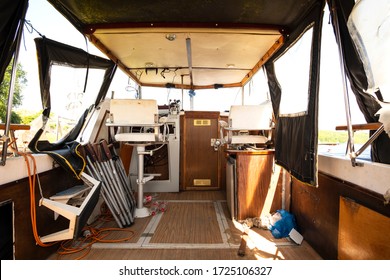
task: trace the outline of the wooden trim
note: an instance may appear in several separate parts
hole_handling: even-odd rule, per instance
[[[15,135],[15,131],[20,130],[30,130],[30,125],[18,124],[10,124],[8,134],[10,141],[9,140],[6,150],[8,147],[12,147],[14,149],[13,154],[16,156],[18,152],[17,139],[17,138]],[[4,130],[4,134],[5,133],[6,127],[6,125],[2,123],[0,125],[0,130]],[[0,141],[5,143],[8,140],[2,140]],[[3,153],[3,146],[0,152]]]
[[[20,124],[10,124],[10,125],[9,129],[14,131],[21,130],[30,130],[30,125]],[[6,127],[4,123],[0,123],[0,128],[1,130],[5,130]]]
[[[212,119],[219,118],[220,113],[215,111],[185,111],[184,114],[185,118],[188,119],[199,119],[203,118],[208,119]]]
[[[106,129],[110,129],[106,126],[106,120],[108,119],[110,112],[109,110],[106,110],[103,117],[102,121],[101,121],[97,132],[95,137],[93,141],[93,143],[95,143],[99,142],[100,138],[99,140],[98,138],[104,126]],[[109,136],[110,135],[110,131],[108,131]]]
[[[260,60],[253,68],[244,78],[241,82],[241,86],[243,86],[248,82],[251,80],[251,79],[260,69],[272,56],[273,54],[281,48],[284,43],[284,37],[282,36],[280,36],[278,40],[275,43],[263,56]]]
[[[265,150],[225,150],[226,154],[231,155],[233,154],[238,155],[266,155],[273,154],[276,152],[272,149],[273,150],[267,149],[263,149]]]
[[[187,132],[187,126],[184,124],[185,120],[185,116],[181,114],[180,117],[180,164],[179,168],[180,172],[179,177],[179,190],[181,191],[186,190],[184,183],[185,175],[185,168],[186,150],[187,140],[185,136]]]
[[[214,22],[210,23],[194,22],[178,22],[174,23],[160,22],[127,22],[125,23],[109,23],[93,24],[87,25],[84,29],[84,33],[91,35],[97,31],[95,30],[120,29],[138,29],[142,28],[151,29],[162,28],[195,29],[212,29],[216,30],[225,29],[234,30],[241,29],[251,31],[251,30],[272,31],[283,33],[284,27],[277,25],[262,24],[232,23],[220,23]]]
[[[111,60],[123,71],[137,83],[140,84],[140,83],[136,76],[127,68],[125,64],[124,64],[108,49],[106,47],[103,43],[92,34],[88,35],[87,35],[90,41],[104,54]]]
[[[382,125],[382,123],[378,122],[374,123],[360,124],[356,124],[352,125],[352,128],[354,131],[359,130],[375,130],[379,129]],[[336,130],[348,130],[348,127],[345,125],[341,125],[343,126],[336,126]]]
[[[191,187],[192,186],[183,188],[183,191],[199,191],[201,190],[206,191],[219,190],[222,188],[218,187],[203,186]]]
[[[194,86],[182,84],[159,84],[143,83],[139,82],[141,81],[136,80],[138,84],[142,85],[140,86],[151,87],[166,88],[185,89],[189,90],[190,89],[198,90],[205,89],[215,89],[216,87],[217,86],[213,84],[211,85],[204,85],[200,86],[192,85]],[[239,82],[237,83],[224,84],[219,88],[224,88],[241,87],[242,85],[243,84]]]

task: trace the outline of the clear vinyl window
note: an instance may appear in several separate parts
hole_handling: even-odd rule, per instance
[[[52,65],[51,70],[51,79],[50,90],[52,98],[51,99],[51,112],[48,124],[46,127],[46,133],[40,138],[45,137],[50,142],[56,142],[65,136],[75,125],[86,109],[94,103],[103,81],[105,71],[100,69],[89,69],[88,74],[88,81],[84,92],[85,82],[87,72],[87,68],[75,68],[67,66]]]
[[[313,29],[311,26],[295,43],[292,47],[287,50],[275,63],[275,72],[282,91],[279,112],[279,116],[293,116],[306,114],[308,108],[310,69],[310,60],[312,43]]]

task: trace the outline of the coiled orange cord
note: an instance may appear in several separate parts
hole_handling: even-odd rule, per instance
[[[84,231],[88,231],[91,233],[80,240],[69,240],[62,242],[57,252],[59,260],[64,255],[74,254],[79,253],[85,251],[82,255],[74,259],[79,260],[85,257],[90,251],[94,243],[110,243],[125,242],[133,238],[135,234],[132,230],[121,228],[96,228],[88,226],[83,229]],[[130,233],[130,235],[124,238],[118,239],[106,239],[109,234],[115,231],[126,231]]]

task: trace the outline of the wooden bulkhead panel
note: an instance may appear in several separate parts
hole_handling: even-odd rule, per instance
[[[13,202],[14,206],[14,228],[15,238],[14,242],[15,250],[15,259],[22,260],[46,259],[51,254],[58,248],[59,243],[54,244],[54,246],[46,247],[41,247],[37,245],[33,234],[30,211],[30,187],[28,178],[20,180],[2,185],[0,189],[0,201],[5,201],[9,200]],[[41,196],[39,186],[35,186],[36,220],[38,235],[43,236],[57,231],[66,228],[69,221],[60,216],[57,220],[54,220],[54,215],[52,211],[45,207],[38,207]],[[61,168],[57,168],[40,174],[40,183],[44,197],[49,197],[54,194],[69,187],[76,185],[78,181]]]
[[[279,168],[276,174],[273,162],[274,152],[272,151],[265,150],[253,153],[245,153],[236,152],[237,164],[236,170],[237,182],[237,199],[238,203],[237,208],[237,220],[243,220],[247,218],[259,217],[263,214],[268,214],[282,208],[282,175]],[[274,179],[272,183],[270,181]]]
[[[340,220],[340,197],[348,197],[362,205],[371,209],[377,214],[383,215],[390,218],[390,206],[383,203],[383,197],[378,194],[350,183],[349,183],[319,172],[319,185],[317,188],[305,184],[293,178],[292,182],[291,197],[291,212],[295,215],[298,227],[298,230],[317,252],[325,259],[338,259],[340,246],[339,242]],[[375,224],[371,224],[367,227],[361,228],[362,234],[369,234],[367,233],[374,230]],[[359,248],[356,246],[355,250],[364,250],[363,247]],[[380,258],[379,256],[375,257],[371,256],[373,258]]]
[[[389,234],[390,226],[390,218],[376,212],[354,201],[344,197],[340,197],[339,235],[338,236],[338,259],[349,260],[362,260],[377,259],[390,260],[390,238]]]

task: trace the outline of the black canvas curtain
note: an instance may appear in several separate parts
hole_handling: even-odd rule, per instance
[[[17,36],[18,32],[24,25],[24,20],[28,5],[28,0],[1,0],[0,3],[0,84],[3,80],[6,69],[10,62],[16,50],[17,41]]]
[[[68,66],[76,68],[105,69],[104,80],[97,96],[95,103],[95,107],[104,99],[113,77],[116,70],[116,65],[111,61],[88,53],[81,49],[77,48],[46,38],[36,38],[35,41],[37,50],[39,73],[42,105],[48,115],[51,107],[50,100],[51,67],[53,64],[57,65]]]
[[[351,89],[355,96],[359,107],[368,123],[373,122],[378,122],[378,117],[374,115],[380,108],[380,106],[370,94],[365,93],[368,83],[362,62],[354,46],[347,27],[347,21],[355,3],[355,0],[328,0],[328,4],[330,8],[337,16],[338,23],[341,40],[341,45],[343,50],[344,60],[344,68],[347,76],[350,83]],[[390,138],[383,132],[371,145],[371,157],[372,161],[390,164]],[[382,100],[380,90],[376,94],[379,100]],[[337,28],[334,17],[332,16],[333,27]]]
[[[97,56],[91,55],[81,49],[70,46],[45,38],[35,38],[37,50],[38,61],[42,103],[43,109],[43,119],[48,118],[50,114],[51,104],[50,82],[51,80],[51,65],[59,65],[77,68],[88,68],[101,69],[105,70],[104,80],[97,96],[94,106],[96,106],[104,99],[113,77],[117,66],[111,61]],[[43,127],[39,130],[29,144],[30,150],[36,153],[45,153],[52,157],[55,161],[67,171],[79,178],[86,164],[80,145],[76,140],[83,126],[89,111],[87,108],[80,118],[76,126],[69,132],[67,136],[55,143],[50,143],[46,141],[39,141],[40,137],[44,131]]]
[[[310,185],[317,186],[317,153],[318,131],[318,101],[319,83],[320,51],[321,33],[324,1],[318,1],[306,15],[302,15],[302,20],[290,28],[291,32],[285,37],[286,41],[284,46],[265,65],[276,122],[275,133],[275,159],[276,163],[284,167],[292,175],[299,180]],[[313,34],[311,60],[308,109],[307,114],[300,116],[289,117],[279,116],[279,108],[282,92],[275,73],[274,64],[278,57],[286,51],[308,27],[313,24]]]
[[[57,142],[53,143],[46,141],[41,141],[39,140],[41,136],[44,132],[44,128],[40,128],[36,133],[32,140],[30,141],[28,146],[30,150],[34,153],[42,153],[47,154],[53,158],[60,166],[73,175],[79,180],[82,172],[83,172],[86,165],[86,162],[84,158],[84,153],[79,143],[75,140],[79,134],[85,122],[89,110],[86,110],[79,120],[75,127],[68,133],[66,137]]]

